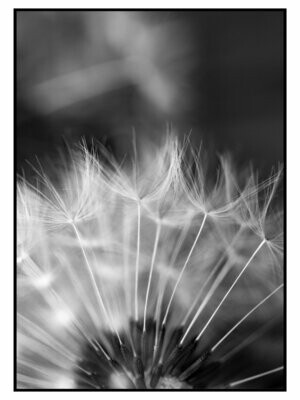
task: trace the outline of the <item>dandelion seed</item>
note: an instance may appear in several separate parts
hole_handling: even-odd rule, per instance
[[[283,370],[284,368],[285,367],[281,366],[265,372],[246,378],[235,382],[231,382],[229,385],[230,387],[234,387],[253,380],[261,378],[268,375],[276,373]]]
[[[134,160],[125,159],[119,165],[103,147],[88,152],[84,143],[76,153],[71,152],[70,165],[58,172],[59,179],[52,181],[40,166],[34,169],[37,176],[36,187],[21,179],[18,185],[18,252],[17,256],[18,304],[18,360],[17,373],[18,389],[83,389],[90,390],[113,389],[206,389],[243,387],[270,388],[284,387],[284,377],[278,373],[283,369],[282,314],[282,270],[283,248],[282,211],[273,207],[281,173],[275,173],[263,183],[258,183],[252,172],[238,176],[228,158],[222,156],[217,182],[211,185],[204,172],[202,154],[196,152],[187,140],[181,147],[178,141],[170,135],[159,149],[147,144],[140,152],[134,144]]]

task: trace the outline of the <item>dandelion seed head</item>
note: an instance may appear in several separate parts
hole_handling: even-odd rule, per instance
[[[58,179],[51,180],[40,166],[35,172],[39,178],[35,187],[23,180],[18,183],[18,387],[26,388],[137,389],[211,389],[237,381],[247,383],[242,378],[256,376],[258,364],[265,366],[265,371],[279,371],[274,364],[282,362],[282,337],[279,333],[282,320],[283,240],[282,211],[274,206],[280,175],[279,171],[260,184],[252,171],[239,175],[228,157],[221,157],[215,182],[211,184],[205,171],[203,152],[196,152],[187,140],[181,146],[178,140],[170,135],[161,147],[145,145],[139,152],[134,144],[133,160],[127,156],[120,164],[101,146],[89,151],[84,143],[77,152],[70,151],[69,163],[57,172]],[[277,316],[278,320],[270,332],[257,333],[256,343],[250,338]],[[256,348],[264,348],[264,356],[260,355]]]

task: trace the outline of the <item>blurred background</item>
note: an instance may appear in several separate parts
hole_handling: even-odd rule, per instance
[[[134,128],[137,138],[147,138],[157,142],[171,128],[180,136],[191,134],[192,141],[217,152],[231,152],[237,164],[243,166],[250,162],[264,174],[269,174],[271,167],[283,160],[284,130],[285,62],[284,54],[285,16],[282,10],[259,11],[255,10],[176,11],[16,11],[16,18],[16,104],[16,129],[17,169],[27,168],[25,160],[51,158],[64,143],[77,143],[83,135],[89,143],[94,137],[105,144],[116,156],[131,152],[132,132]]]

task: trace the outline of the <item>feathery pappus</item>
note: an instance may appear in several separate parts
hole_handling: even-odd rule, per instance
[[[187,140],[182,144],[172,135],[159,147],[147,145],[139,151],[135,149],[133,159],[119,163],[101,146],[88,150],[85,144],[72,153],[67,168],[57,171],[58,179],[50,179],[39,165],[35,170],[36,184],[19,178],[17,189],[17,388],[22,389],[171,389],[188,390],[281,389],[285,388],[283,342],[283,226],[279,191],[281,170],[276,171],[266,180],[260,183],[252,171],[237,173],[228,157],[220,157],[216,180],[208,178],[202,153],[194,150]]]

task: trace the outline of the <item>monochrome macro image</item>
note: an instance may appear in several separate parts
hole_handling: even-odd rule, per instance
[[[244,391],[286,391],[285,289],[285,63],[286,9],[168,9],[154,10],[54,9],[14,9],[15,44],[15,187],[16,199],[15,324],[15,390],[58,390],[111,391],[115,390]]]

